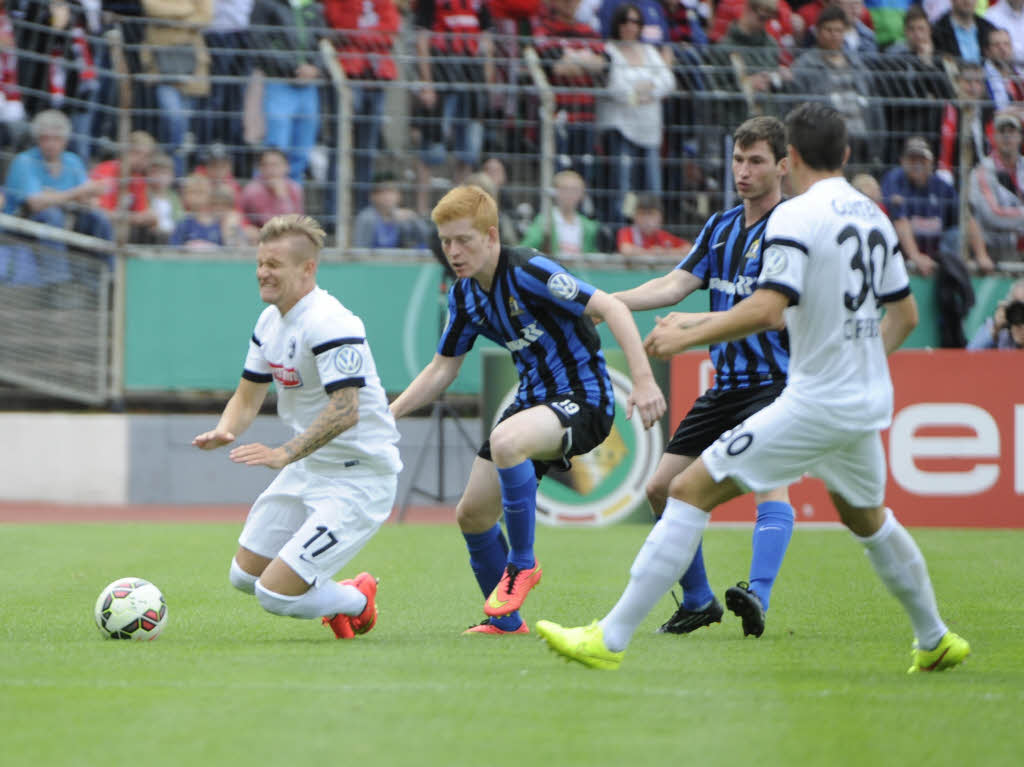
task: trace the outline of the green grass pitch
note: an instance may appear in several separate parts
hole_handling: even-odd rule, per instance
[[[0,525],[4,565],[0,573],[0,765],[350,765],[704,765],[1008,766],[1024,764],[1024,602],[1021,585],[1022,531],[914,530],[931,570],[944,619],[972,642],[973,653],[965,666],[943,674],[907,676],[911,632],[903,613],[878,582],[859,546],[842,530],[797,529],[775,591],[764,637],[743,639],[737,617],[684,638],[653,633],[675,606],[667,595],[640,629],[619,672],[597,672],[558,660],[534,635],[499,638],[460,636],[462,630],[482,617],[482,598],[467,566],[463,542],[453,526],[387,526],[343,575],[367,569],[381,578],[378,627],[366,636],[342,643],[316,622],[271,617],[226,582],[238,528],[230,525]],[[537,547],[546,575],[525,606],[528,621],[547,618],[574,626],[604,614],[620,593],[647,527],[628,525],[598,530],[540,528]],[[171,618],[161,638],[151,643],[103,641],[92,623],[93,602],[104,585],[121,575],[148,578],[165,591]],[[750,530],[710,528],[704,543],[709,572],[717,594],[747,574]]]

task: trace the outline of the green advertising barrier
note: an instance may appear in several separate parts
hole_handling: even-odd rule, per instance
[[[123,380],[128,391],[233,390],[237,384],[254,324],[264,306],[259,299],[254,264],[238,261],[157,260],[128,260],[126,264],[126,303]],[[442,275],[439,265],[432,264],[326,263],[320,266],[319,283],[364,320],[382,382],[389,392],[399,393],[434,355],[446,303],[440,290]],[[910,281],[921,310],[921,323],[907,341],[905,349],[936,346],[937,328],[932,281],[913,276]],[[977,301],[964,326],[969,338],[1007,291],[1012,280],[1004,278],[974,278]],[[656,276],[658,272],[583,268],[573,270],[580,278],[610,292],[628,289]],[[479,348],[472,350],[450,391],[461,393],[481,392]],[[701,290],[675,307],[681,311],[707,311],[707,294]],[[638,312],[635,319],[642,334],[649,332],[659,311]],[[606,327],[599,327],[605,349],[616,345]],[[478,347],[489,347],[491,343],[480,340]]]
[[[626,521],[651,521],[651,515],[646,498],[646,485],[663,451],[669,429],[667,416],[649,430],[645,430],[638,414],[627,421],[625,405],[632,387],[624,354],[618,349],[605,349],[605,355],[615,392],[616,410],[612,430],[607,439],[597,448],[585,455],[573,457],[570,472],[550,472],[539,484],[537,498],[537,519],[552,525],[603,525]],[[518,389],[518,373],[507,351],[493,348],[483,351],[482,422],[488,432],[495,425],[500,415],[512,402]],[[655,360],[652,365],[656,380],[663,392],[668,392],[668,364]]]

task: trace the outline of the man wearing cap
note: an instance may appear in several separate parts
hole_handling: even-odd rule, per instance
[[[944,231],[957,226],[958,203],[955,189],[934,173],[934,154],[925,138],[915,136],[908,139],[901,154],[900,165],[886,172],[881,183],[884,203],[899,238],[900,248],[907,259],[915,264],[919,273],[927,277],[933,272],[940,239]]]
[[[997,262],[1021,260],[1020,238],[1024,233],[1024,160],[1021,156],[1022,130],[1020,118],[1014,112],[1000,111],[994,118],[993,151],[972,170],[969,181],[969,201],[980,225],[989,254]]]

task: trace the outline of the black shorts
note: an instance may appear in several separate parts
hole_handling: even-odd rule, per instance
[[[741,389],[722,392],[714,389],[709,390],[699,397],[679,425],[674,435],[665,449],[666,453],[691,457],[698,456],[724,433],[733,428],[775,400],[785,387],[785,381],[754,389]]]
[[[538,404],[546,406],[554,412],[562,425],[569,430],[562,436],[562,458],[550,460],[533,459],[538,480],[551,470],[560,471],[568,471],[571,466],[570,457],[590,452],[604,441],[610,433],[614,417],[592,405],[577,401],[569,395]],[[523,405],[519,403],[513,403],[501,414],[498,424],[521,411],[538,405]],[[477,455],[485,460],[492,461],[489,439],[483,443]]]

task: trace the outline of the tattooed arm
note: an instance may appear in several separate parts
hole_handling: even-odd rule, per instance
[[[232,450],[229,456],[233,462],[249,465],[261,465],[276,469],[282,468],[288,464],[310,455],[358,422],[358,387],[350,386],[331,392],[326,406],[305,431],[297,435],[280,447],[273,448],[257,443],[240,446]]]

